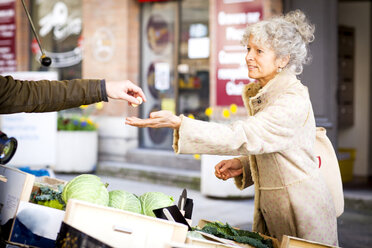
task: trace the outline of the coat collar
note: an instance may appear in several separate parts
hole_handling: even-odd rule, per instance
[[[244,86],[243,91],[242,97],[244,102],[245,107],[248,109],[250,114],[253,115],[257,111],[263,107],[267,99],[272,99],[279,95],[282,91],[298,81],[297,76],[286,69],[278,74],[263,87],[262,88],[258,82],[253,82],[248,84]]]

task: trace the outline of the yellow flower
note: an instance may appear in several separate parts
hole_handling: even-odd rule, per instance
[[[235,114],[237,112],[237,108],[238,108],[236,104],[232,104],[231,103],[230,108],[231,113]]]
[[[209,107],[205,110],[205,114],[209,117],[213,114],[213,109],[210,107]]]
[[[200,154],[195,154],[193,155],[194,159],[198,160],[202,159],[201,158]]]
[[[223,109],[223,113],[222,113],[224,118],[230,118],[230,113],[228,109]]]
[[[103,102],[99,102],[95,104],[95,106],[97,110],[101,110],[103,107]]]
[[[188,117],[188,118],[195,119],[194,115],[193,114],[189,114]]]
[[[86,121],[88,124],[93,125],[94,123],[93,122],[89,117]]]
[[[81,105],[80,107],[81,109],[85,109],[89,107],[89,105]]]
[[[85,117],[81,117],[80,120],[80,122],[85,122],[86,120],[86,118]]]

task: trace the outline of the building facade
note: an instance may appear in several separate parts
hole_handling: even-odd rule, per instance
[[[129,0],[123,1],[108,0],[103,2],[95,0],[63,1],[26,1],[45,51],[49,53],[55,63],[50,69],[58,71],[60,79],[78,78],[103,78],[114,81],[129,79],[142,87],[150,100],[138,108],[128,107],[126,103],[112,100],[96,113],[96,118],[100,125],[100,158],[125,161],[127,149],[140,148],[166,150],[171,150],[172,134],[170,129],[134,129],[123,124],[126,116],[136,115],[146,117],[153,111],[164,109],[192,116],[201,120],[227,121],[242,117],[246,114],[239,95],[242,85],[249,82],[244,60],[245,51],[238,41],[246,25],[271,16],[299,8],[305,12],[316,26],[316,41],[310,46],[314,61],[304,69],[301,79],[309,88],[318,125],[326,127],[329,135],[336,148],[340,142],[345,147],[351,144],[358,149],[361,155],[355,165],[357,176],[368,177],[372,174],[369,155],[371,135],[369,116],[366,117],[367,124],[363,126],[364,147],[359,147],[349,136],[358,132],[352,127],[338,128],[338,104],[337,99],[339,71],[338,66],[337,34],[339,6],[343,15],[347,15],[344,5],[346,1],[257,0],[253,1],[192,0],[174,1]],[[39,52],[20,1],[10,1],[14,4],[16,29],[15,36],[16,71],[46,70],[40,67],[37,61]],[[365,1],[368,11],[366,15],[371,17],[371,4]],[[360,116],[365,112],[354,108],[355,116]],[[367,72],[366,82],[371,83],[370,76]],[[211,115],[206,111],[209,107],[214,111]],[[372,25],[370,20],[366,25]],[[372,92],[369,87],[366,92]],[[341,20],[348,19],[344,16]]]

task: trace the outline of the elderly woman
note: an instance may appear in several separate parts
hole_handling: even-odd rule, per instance
[[[256,79],[256,83],[247,84],[242,95],[249,116],[244,120],[235,121],[230,125],[226,125],[195,120],[182,116],[176,116],[168,111],[152,112],[149,119],[142,120],[134,117],[127,118],[126,123],[133,126],[158,128],[169,127],[174,129],[174,150],[178,153],[197,153],[227,155],[242,155],[235,159],[223,161],[216,165],[215,172],[217,177],[224,180],[233,177],[238,188],[242,189],[255,183],[255,210],[252,230],[281,239],[283,234],[334,245],[338,245],[336,214],[331,195],[317,168],[314,152],[316,128],[314,115],[307,88],[295,77],[302,72],[303,66],[307,61],[308,45],[314,38],[314,29],[301,11],[297,10],[282,16],[259,22],[247,27],[242,43],[247,47],[246,62],[250,78]]]

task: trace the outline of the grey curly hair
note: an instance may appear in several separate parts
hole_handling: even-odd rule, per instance
[[[309,63],[311,59],[309,55],[309,49],[308,44],[314,40],[314,35],[315,27],[307,19],[304,13],[299,10],[289,12],[285,15],[274,17],[270,19],[261,21],[257,23],[247,26],[246,30],[243,36],[242,44],[246,46],[248,45],[249,38],[251,34],[256,42],[267,45],[274,50],[275,54],[279,59],[288,55],[290,56],[289,62],[285,68],[290,70],[297,75],[302,73],[303,69],[303,64]]]

